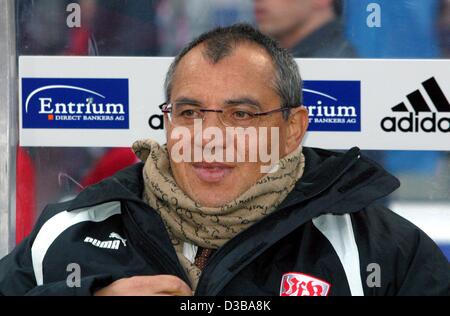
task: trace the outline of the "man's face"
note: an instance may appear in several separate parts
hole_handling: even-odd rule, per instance
[[[305,23],[310,16],[314,14],[315,9],[314,2],[316,0],[254,0],[254,13],[259,29],[264,33],[272,37],[277,38]]]
[[[272,87],[274,68],[268,54],[261,48],[255,45],[243,43],[233,49],[232,53],[214,64],[203,56],[204,47],[200,45],[193,49],[181,59],[174,75],[170,101],[174,107],[178,106],[182,107],[194,102],[197,107],[207,109],[222,109],[246,106],[257,107],[257,112],[263,112],[279,108],[282,103],[280,98]],[[172,172],[177,183],[183,191],[202,206],[217,207],[231,201],[236,198],[248,189],[262,176],[261,167],[262,163],[259,156],[257,161],[248,162],[248,142],[245,143],[246,158],[245,162],[231,161],[225,159],[227,150],[236,150],[237,141],[230,142],[224,141],[222,147],[213,149],[223,151],[224,160],[217,162],[198,162],[186,161],[176,162],[173,158],[173,148],[180,139],[171,139],[172,132],[177,128],[166,116],[167,136],[167,143],[171,161]],[[261,118],[258,124],[269,128],[274,127],[279,129],[279,157],[283,156],[299,145],[299,140],[287,146],[286,137],[289,130],[288,123],[284,120],[281,111]],[[207,111],[202,124],[203,131],[209,127],[221,128],[225,140],[226,128],[220,119],[217,113]],[[189,127],[190,135],[191,153],[195,151],[194,139],[196,135],[193,127]],[[203,135],[199,146],[197,141],[197,146],[202,150],[211,140]],[[265,149],[270,148],[271,142],[278,142],[278,136],[275,140],[268,136],[268,145]],[[250,102],[255,104],[246,104]]]

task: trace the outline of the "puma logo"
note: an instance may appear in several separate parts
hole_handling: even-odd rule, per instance
[[[123,244],[125,248],[126,246],[126,239],[122,238],[118,233],[112,232],[111,234],[110,232],[109,238],[114,238],[120,240]]]

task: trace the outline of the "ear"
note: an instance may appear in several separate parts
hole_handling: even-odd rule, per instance
[[[289,153],[299,147],[305,134],[308,127],[309,120],[308,119],[308,112],[305,106],[294,108],[291,111],[288,121],[287,131],[286,138],[286,153]]]

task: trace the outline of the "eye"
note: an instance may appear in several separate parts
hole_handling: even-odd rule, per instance
[[[188,119],[194,118],[192,119],[200,117],[199,112],[196,111],[191,109],[187,109],[180,112],[179,115],[184,118],[190,118]]]
[[[232,114],[233,119],[242,120],[250,119],[254,117],[253,113],[246,111],[240,110],[236,110],[238,111],[234,111]]]

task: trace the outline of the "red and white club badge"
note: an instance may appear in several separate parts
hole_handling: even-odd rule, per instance
[[[331,285],[327,282],[317,278],[301,273],[293,272],[285,273],[282,277],[280,292],[280,296],[327,296],[329,292]]]

